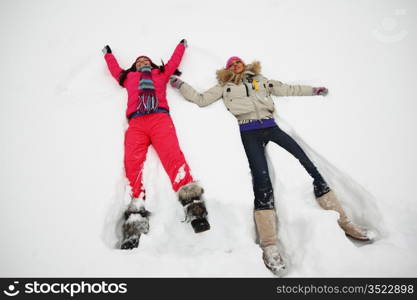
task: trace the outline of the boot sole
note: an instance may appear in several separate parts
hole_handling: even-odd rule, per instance
[[[193,228],[195,233],[200,233],[206,231],[210,229],[210,225],[206,219],[196,219],[192,221],[191,220],[191,224]]]
[[[265,265],[274,275],[278,277],[282,277],[286,275],[287,275],[288,271],[287,266],[284,264],[279,267],[275,267],[275,268],[269,266],[265,264]]]
[[[371,241],[371,239],[367,238],[361,238],[350,235],[346,233],[345,234],[346,236],[353,239],[358,241],[365,242]]]
[[[139,237],[136,239],[129,239],[123,242],[122,243],[120,248],[123,250],[131,250],[138,247],[139,243]]]

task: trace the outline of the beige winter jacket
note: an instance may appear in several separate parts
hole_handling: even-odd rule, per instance
[[[313,89],[311,86],[297,85],[288,85],[276,80],[269,80],[260,74],[261,67],[259,62],[254,62],[251,64],[247,65],[243,74],[237,75],[231,71],[224,69],[217,71],[218,84],[203,93],[199,93],[187,83],[183,83],[179,89],[184,98],[202,107],[206,106],[222,98],[225,105],[230,112],[238,119],[239,123],[243,123],[248,120],[258,120],[272,118],[274,110],[274,103],[271,95],[278,96],[313,96]]]

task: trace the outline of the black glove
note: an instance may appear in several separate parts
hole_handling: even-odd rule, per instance
[[[185,39],[183,39],[179,42],[183,44],[184,44],[184,45],[187,49],[188,45],[187,40]]]
[[[110,53],[112,53],[111,49],[109,45],[106,45],[102,50],[103,54]]]

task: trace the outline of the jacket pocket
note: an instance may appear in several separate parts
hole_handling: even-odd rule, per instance
[[[265,86],[265,82],[259,82],[259,86],[258,90],[253,90],[253,92],[251,96],[253,100],[256,103],[260,110],[267,110],[271,112],[275,111],[274,110],[274,103],[271,97],[269,92]]]
[[[233,115],[238,116],[244,114],[253,113],[256,111],[254,103],[247,97],[235,97],[235,98],[228,100],[225,99],[224,101],[227,108]]]
[[[245,97],[246,95],[246,89],[243,84],[238,85],[232,84],[226,84],[223,89],[223,98],[226,99],[230,100],[231,99]]]
[[[247,113],[254,109],[253,105],[246,95],[246,88],[242,85],[228,84],[224,86],[223,93],[223,97],[224,103],[227,108],[232,114],[236,116],[243,113]]]

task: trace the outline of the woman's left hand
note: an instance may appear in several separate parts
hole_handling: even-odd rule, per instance
[[[328,93],[328,89],[324,87],[313,87],[313,95],[317,95],[326,96]]]
[[[102,50],[103,54],[112,53],[111,49],[109,45],[106,45]]]

